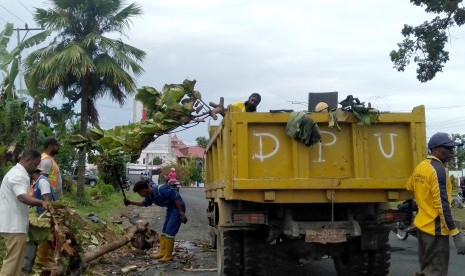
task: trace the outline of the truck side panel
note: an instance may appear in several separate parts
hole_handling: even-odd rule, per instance
[[[207,152],[206,189],[208,198],[220,198],[275,203],[323,203],[332,201],[337,202],[385,202],[391,200],[400,200],[410,196],[405,190],[405,182],[414,168],[426,155],[424,107],[420,106],[414,109],[412,113],[395,113],[381,114],[379,123],[368,126],[358,126],[354,117],[350,115],[344,122],[340,122],[341,131],[328,128],[328,114],[310,114],[321,129],[322,143],[309,147],[288,137],[284,129],[290,114],[256,113],[227,113],[221,125],[211,130],[211,141]]]

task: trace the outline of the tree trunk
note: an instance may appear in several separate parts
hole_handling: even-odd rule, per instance
[[[32,121],[30,133],[30,138],[28,147],[32,149],[37,149],[38,137],[38,132],[37,128],[39,113],[39,100],[38,96],[35,96],[34,99],[32,113]]]
[[[81,94],[81,112],[80,129],[79,134],[86,138],[88,122],[88,110],[89,90],[88,86],[84,84]],[[86,157],[87,153],[86,151],[86,147],[79,150],[78,157],[79,155],[78,162],[78,166],[77,177],[78,175],[77,184],[77,197],[84,197],[84,181],[85,181],[84,177],[86,165]],[[86,76],[83,82],[86,82]]]
[[[128,230],[125,237],[104,245],[99,246],[95,249],[90,252],[84,254],[83,259],[82,259],[84,263],[88,263],[96,259],[101,256],[106,254],[119,248],[130,242],[134,238],[135,234],[140,232],[142,233],[148,231],[148,223],[144,224],[138,224],[134,227]]]

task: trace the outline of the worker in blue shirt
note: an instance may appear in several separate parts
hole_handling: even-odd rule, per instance
[[[159,238],[160,242],[160,250],[154,257],[155,259],[159,259],[160,262],[167,262],[173,259],[172,254],[174,246],[174,239],[180,228],[181,223],[187,223],[187,218],[185,214],[186,210],[185,204],[180,194],[170,187],[164,184],[156,185],[151,186],[148,180],[140,180],[133,186],[133,191],[139,194],[144,200],[140,202],[132,201],[125,199],[124,202],[125,206],[131,205],[142,206],[146,207],[155,204],[155,205],[168,208],[167,210],[162,232]]]

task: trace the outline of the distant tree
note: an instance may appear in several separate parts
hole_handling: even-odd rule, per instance
[[[187,163],[186,166],[186,170],[189,172],[189,176],[190,182],[194,181],[201,182],[203,181],[202,172],[202,168],[197,165],[197,159],[195,158],[189,158]]]
[[[157,156],[153,159],[152,164],[155,165],[161,165],[162,163],[162,158],[159,156]]]
[[[428,13],[438,14],[433,19],[415,27],[405,24],[401,32],[405,39],[400,43],[398,43],[399,49],[391,51],[390,56],[395,68],[399,71],[404,71],[413,56],[413,61],[418,65],[417,70],[417,79],[421,82],[427,82],[435,77],[437,72],[441,72],[444,65],[449,59],[449,52],[444,50],[445,44],[448,40],[450,27],[457,26],[462,26],[465,22],[465,8],[463,7],[462,0],[410,0],[411,3],[417,6],[425,7],[425,11]]]
[[[71,136],[79,132],[79,125],[80,123],[78,119],[77,121],[71,121],[66,124],[65,128],[58,132],[56,132],[58,140],[60,141],[60,148],[59,152],[55,158],[57,163],[58,163],[61,170],[67,173],[72,174],[74,173],[77,166],[78,156],[78,151],[74,146],[69,144],[70,135]]]
[[[194,140],[197,142],[197,146],[201,147],[205,149],[207,146],[209,141],[206,137],[202,136],[198,137]]]

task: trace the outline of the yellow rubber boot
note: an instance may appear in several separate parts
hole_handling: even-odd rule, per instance
[[[166,247],[165,243],[166,239],[165,236],[161,235],[159,238],[160,247],[158,252],[152,257],[155,259],[159,259],[163,257],[164,257],[165,253],[165,249]]]
[[[171,238],[165,237],[165,254],[163,258],[159,259],[160,262],[167,262],[172,260],[173,259],[172,254],[174,246],[174,238]]]

